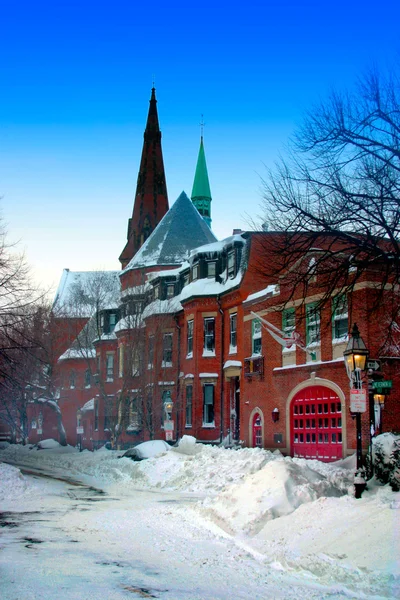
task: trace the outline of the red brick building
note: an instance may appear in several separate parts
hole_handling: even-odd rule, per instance
[[[174,441],[186,433],[206,442],[280,449],[283,453],[332,461],[354,453],[356,445],[355,423],[349,410],[349,384],[343,358],[351,325],[356,322],[372,358],[380,360],[385,377],[394,381],[382,411],[371,402],[371,410],[362,416],[364,446],[368,445],[371,419],[377,431],[400,430],[398,353],[388,357],[379,356],[383,335],[384,305],[379,316],[371,311],[378,273],[366,273],[364,279],[357,281],[351,294],[335,293],[321,311],[317,308],[327,282],[314,270],[306,292],[291,289],[289,276],[276,277],[265,268],[273,259],[268,250],[280,234],[239,232],[218,243],[211,231],[211,198],[202,139],[191,201],[183,192],[169,210],[155,97],[153,89],[132,218],[128,226],[128,240],[120,258],[122,270],[90,314],[79,335],[58,360],[59,396],[68,442],[93,449],[109,441],[115,446],[126,447],[144,440],[162,437]],[[311,264],[313,253],[325,250],[315,248],[300,259]],[[73,287],[64,282],[61,305]]]

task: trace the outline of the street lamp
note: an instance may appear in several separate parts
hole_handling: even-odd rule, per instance
[[[355,497],[360,498],[366,486],[362,461],[361,417],[361,413],[366,411],[366,390],[362,390],[362,384],[361,373],[365,370],[366,362],[369,353],[360,335],[357,325],[354,324],[351,334],[344,353],[344,358],[347,372],[350,382],[350,410],[356,414],[357,448],[357,462],[354,482],[355,490]]]

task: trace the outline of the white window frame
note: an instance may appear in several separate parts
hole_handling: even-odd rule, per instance
[[[253,319],[252,324],[252,356],[262,356],[262,327],[260,319]],[[259,345],[259,349],[257,352],[255,347]]]
[[[207,277],[210,278],[215,278],[216,272],[216,261],[207,261]]]
[[[204,333],[203,350],[203,356],[215,356],[215,317],[204,317],[203,322]],[[212,331],[208,332],[207,327],[208,323],[213,323]],[[209,345],[209,340],[212,340],[212,344],[210,343]],[[212,348],[207,346],[212,345]]]
[[[185,426],[186,428],[190,428],[192,427],[193,419],[193,384],[190,384],[186,386],[185,397]],[[191,393],[189,397],[188,395],[188,391],[189,387],[191,389]],[[190,402],[187,401],[190,400]]]
[[[338,342],[343,342],[347,341],[348,337],[348,302],[346,294],[341,294],[343,295],[335,296],[332,300],[332,341],[337,343]],[[336,325],[342,321],[346,321],[346,333],[340,336],[336,336]]]
[[[109,382],[113,382],[114,380],[114,352],[107,352],[106,355],[106,381]]]
[[[193,357],[193,353],[194,325],[194,320],[192,319],[187,321],[187,358],[191,358]]]
[[[162,368],[167,368],[172,367],[173,349],[173,333],[169,332],[163,334],[162,358],[162,365],[161,363]],[[170,358],[172,360],[167,360],[165,359],[169,357],[166,357],[166,352],[170,352]],[[170,341],[167,345],[166,341],[168,338]]]
[[[202,426],[212,428],[210,427],[215,427],[215,388],[214,384],[207,383],[202,386],[203,400],[203,421]],[[212,403],[206,401],[206,389],[212,390]],[[207,414],[212,410],[212,420],[209,418],[211,415]],[[206,407],[212,406],[212,409]]]
[[[227,258],[227,270],[228,278],[234,278],[235,274],[236,267],[235,262],[235,250],[233,249],[228,251]]]
[[[230,314],[230,344],[229,353],[232,354],[236,354],[237,352],[237,313],[234,313]],[[233,328],[233,324],[235,325]]]

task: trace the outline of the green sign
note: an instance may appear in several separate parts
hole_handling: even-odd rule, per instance
[[[392,388],[392,380],[384,380],[382,381],[374,381],[372,385],[373,389],[387,389]]]

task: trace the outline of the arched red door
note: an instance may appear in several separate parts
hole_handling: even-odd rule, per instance
[[[310,386],[298,392],[292,400],[290,409],[291,447],[293,456],[320,460],[326,462],[342,459],[342,410],[340,398],[332,389],[322,386]]]
[[[253,430],[253,447],[263,447],[262,440],[262,418],[260,414],[256,413],[253,418],[253,422],[252,426]]]

